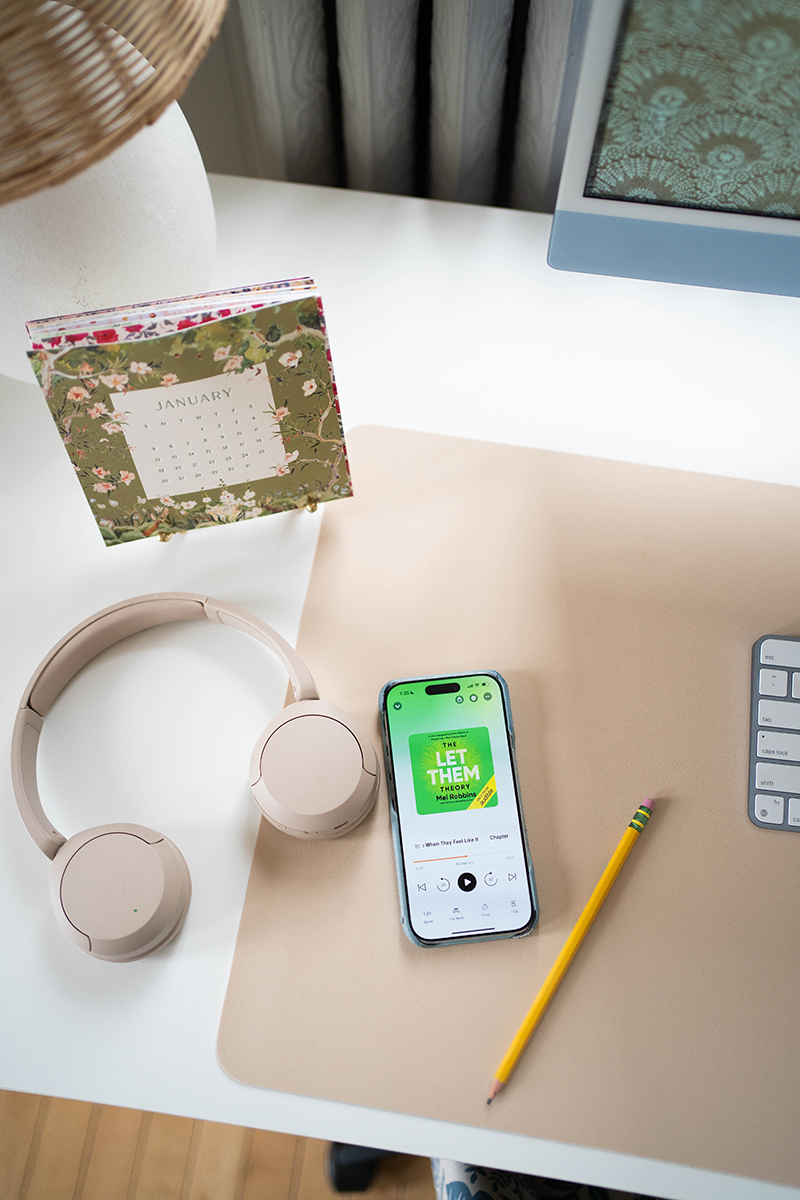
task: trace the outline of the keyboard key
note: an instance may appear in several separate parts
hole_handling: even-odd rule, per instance
[[[747,795],[749,816],[753,823],[769,828],[800,833],[800,637],[769,634],[756,642],[751,663],[749,786]]]
[[[755,794],[755,808],[756,816],[762,821],[773,824],[782,824],[784,816],[784,798],[780,796],[770,796]]]
[[[757,762],[755,786],[758,790],[800,792],[800,767],[764,762]]]
[[[759,731],[757,739],[757,757],[777,761],[800,762],[800,735],[782,733],[770,730],[771,731]]]
[[[800,641],[787,641],[776,639],[766,639],[761,645],[760,657],[761,663],[777,666],[800,668]]]
[[[800,704],[779,701],[761,700],[758,704],[758,725],[763,726],[774,726],[779,728],[800,730]]]
[[[762,668],[759,672],[759,694],[766,695],[785,697],[787,693],[788,681],[788,673],[783,670],[774,670]],[[793,677],[797,680],[800,675],[800,671]]]

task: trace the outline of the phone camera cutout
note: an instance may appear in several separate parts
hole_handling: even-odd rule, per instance
[[[425,690],[427,695],[439,695],[451,693],[455,693],[460,691],[460,684],[454,680],[449,682],[440,684],[433,684],[426,686]]]

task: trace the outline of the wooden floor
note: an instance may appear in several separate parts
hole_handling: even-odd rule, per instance
[[[328,1186],[324,1168],[327,1142],[191,1119],[68,1100],[0,1091],[0,1200],[331,1200],[342,1197]],[[380,1162],[373,1185],[365,1197],[383,1200],[435,1200],[429,1160],[397,1155]]]

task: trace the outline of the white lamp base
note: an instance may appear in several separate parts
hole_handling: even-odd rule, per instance
[[[176,102],[151,126],[144,128],[110,155],[68,181],[0,207],[0,372],[24,382],[36,382],[25,353],[30,346],[24,323],[28,320],[200,292],[208,289],[216,243],[216,231],[213,204],[202,160],[192,133]]]

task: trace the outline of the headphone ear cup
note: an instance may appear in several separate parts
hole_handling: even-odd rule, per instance
[[[175,844],[154,830],[133,823],[95,827],[73,836],[60,847],[52,863],[50,877],[51,897],[58,922],[73,942],[95,957],[112,962],[133,961],[168,943],[183,925],[191,895],[191,880],[186,862]]]
[[[265,818],[282,831],[298,837],[331,838],[347,833],[362,821],[373,807],[378,791],[379,776],[377,755],[369,739],[346,714],[335,706],[319,700],[304,700],[289,705],[267,726],[255,746],[251,761],[251,782],[254,798]]]

